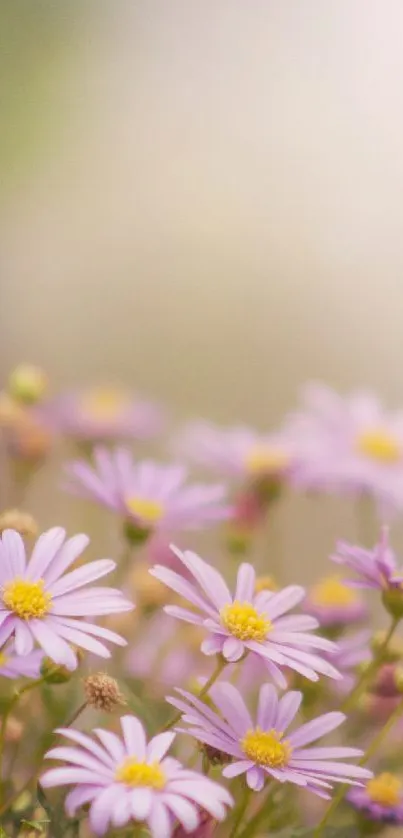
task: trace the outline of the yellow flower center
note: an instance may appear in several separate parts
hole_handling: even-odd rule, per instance
[[[5,606],[15,614],[22,619],[27,620],[31,618],[43,618],[49,611],[52,599],[51,594],[44,591],[44,580],[41,579],[36,582],[32,582],[21,578],[18,578],[5,584],[2,593],[2,598]]]
[[[129,401],[127,394],[121,391],[107,388],[96,388],[85,394],[82,399],[81,404],[82,409],[85,414],[90,416],[94,419],[98,419],[102,421],[110,421],[117,417],[128,407]]]
[[[289,457],[283,450],[261,446],[257,446],[250,451],[246,458],[246,467],[248,472],[253,476],[260,476],[266,474],[276,474],[284,470],[289,462]]]
[[[258,593],[262,591],[277,591],[278,587],[273,577],[269,575],[264,575],[256,578],[255,587],[255,593]]]
[[[393,436],[386,431],[381,429],[373,429],[375,430],[363,432],[359,437],[357,441],[357,448],[358,452],[370,458],[386,464],[396,463],[401,459],[402,453],[399,443]]]
[[[337,576],[324,579],[313,586],[310,592],[310,599],[315,605],[327,607],[342,606],[349,606],[358,603],[359,599],[355,592],[344,584]]]
[[[115,781],[123,783],[132,787],[150,787],[156,789],[162,789],[166,783],[166,777],[164,772],[157,762],[152,763],[140,762],[133,758],[128,758],[117,770],[115,774]]]
[[[272,627],[270,620],[263,615],[258,613],[256,609],[248,602],[241,603],[235,600],[233,603],[225,605],[220,612],[221,622],[232,635],[242,640],[252,640],[263,641]]]
[[[0,668],[6,666],[6,665],[8,661],[8,657],[2,653],[0,651]]]
[[[251,760],[261,765],[276,768],[281,768],[288,764],[293,749],[287,740],[283,740],[283,733],[274,730],[262,731],[259,727],[247,731],[240,743],[241,747],[246,756]]]
[[[378,804],[387,807],[397,806],[401,801],[402,783],[397,777],[390,773],[384,772],[370,780],[367,784],[366,789],[371,801]]]
[[[126,499],[126,506],[130,513],[134,516],[147,524],[151,525],[156,523],[160,520],[164,513],[163,505],[157,501],[144,499],[139,497],[131,497]]]

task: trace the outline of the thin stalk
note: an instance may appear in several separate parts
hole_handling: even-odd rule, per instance
[[[360,766],[365,765],[377,751],[380,745],[390,732],[403,714],[403,699],[397,706],[385,724],[374,738],[368,748],[359,761]],[[321,838],[324,832],[325,827],[343,799],[349,787],[348,784],[342,784],[337,793],[331,802],[322,819],[316,828],[313,834],[314,838]]]
[[[215,669],[210,677],[197,695],[197,698],[202,699],[209,691],[211,687],[215,682],[221,673],[223,669],[227,666],[227,661],[220,657],[218,661]],[[180,719],[182,715],[182,711],[179,711],[172,719],[161,728],[160,732],[164,732],[172,728]]]
[[[237,833],[243,819],[250,799],[251,791],[249,787],[245,784],[244,792],[239,806],[237,811],[236,811],[234,820],[229,838],[235,838],[236,834]]]
[[[251,838],[255,835],[255,831],[258,826],[260,826],[261,822],[266,819],[269,813],[269,809],[267,805],[270,801],[271,797],[276,785],[274,785],[269,787],[268,792],[261,806],[254,816],[249,821],[244,830],[239,834],[238,838]]]
[[[400,619],[393,619],[383,642],[375,654],[372,661],[367,668],[363,671],[354,688],[343,703],[340,708],[342,712],[348,712],[356,703],[362,694],[368,682],[376,672],[379,666],[382,661],[383,657],[400,621]]]
[[[44,682],[44,678],[41,677],[28,683],[17,691],[16,691],[4,713],[1,721],[0,732],[0,806],[1,804],[2,788],[1,783],[1,779],[3,775],[3,764],[5,741],[6,729],[8,720],[18,703],[20,699],[24,694],[40,685]]]

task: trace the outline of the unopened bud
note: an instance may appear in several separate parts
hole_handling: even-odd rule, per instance
[[[47,429],[31,416],[27,415],[14,427],[11,442],[11,452],[16,459],[32,462],[43,459],[50,451],[52,444],[52,435]]]
[[[224,765],[229,764],[232,760],[232,756],[210,745],[202,744],[200,747],[201,752],[205,755],[209,763],[213,765]]]
[[[70,670],[66,667],[60,664],[55,663],[50,657],[44,657],[41,666],[41,675],[47,683],[55,685],[67,683],[76,671],[77,670]],[[74,651],[78,660],[79,665],[83,659],[84,655],[81,649],[74,649]]]
[[[100,672],[87,677],[84,681],[84,692],[87,703],[95,709],[110,713],[119,706],[126,703],[125,699],[120,690],[117,681],[105,673]]]
[[[382,595],[382,601],[385,608],[392,617],[396,619],[401,619],[403,616],[403,590],[400,586],[392,587],[385,590]]]
[[[3,512],[0,516],[0,534],[7,529],[11,529],[17,531],[22,536],[29,537],[35,537],[38,532],[38,526],[35,520],[31,514],[15,509],[11,509]]]
[[[43,370],[33,365],[25,364],[21,364],[14,369],[9,377],[8,386],[8,390],[10,394],[17,402],[25,404],[34,404],[42,399],[46,391],[48,384],[46,376]]]
[[[152,530],[142,527],[130,520],[126,520],[123,527],[124,535],[126,540],[131,546],[135,547],[139,547],[146,543],[146,542],[152,534]]]
[[[376,675],[375,681],[372,685],[370,691],[375,695],[386,698],[396,697],[399,691],[398,691],[396,683],[396,666],[392,663],[388,663],[381,666]]]
[[[24,410],[9,394],[4,391],[0,392],[0,426],[4,428],[14,428],[21,420],[24,414]]]

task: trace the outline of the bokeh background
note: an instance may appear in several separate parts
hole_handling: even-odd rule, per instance
[[[4,0],[0,5],[1,351],[1,373],[24,359],[43,365],[57,387],[96,380],[119,380],[168,404],[176,416],[203,415],[221,422],[245,421],[263,428],[275,425],[294,403],[298,386],[307,379],[321,379],[346,390],[363,384],[380,392],[391,405],[403,404],[402,353],[403,291],[402,203],[403,197],[403,4],[398,0],[120,0],[114,2]],[[346,536],[353,525],[349,506],[323,502],[319,524],[317,510],[299,499],[283,545],[291,572],[314,568],[334,539],[336,523]],[[30,502],[49,525],[63,514],[63,500],[50,487],[56,472],[41,478]]]

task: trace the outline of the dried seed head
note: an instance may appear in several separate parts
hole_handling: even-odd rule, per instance
[[[124,697],[120,691],[117,681],[105,673],[100,672],[89,676],[84,680],[84,691],[86,700],[88,704],[96,709],[106,712],[111,712],[117,707],[126,703]]]

